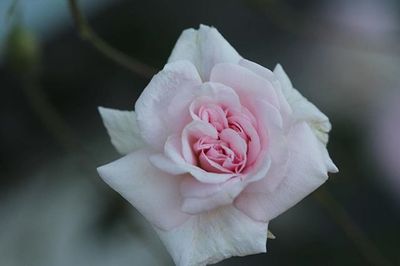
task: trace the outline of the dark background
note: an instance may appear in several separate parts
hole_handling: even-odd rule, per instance
[[[88,1],[80,1],[96,33],[120,51],[157,69],[163,67],[175,42],[183,29],[204,24],[215,26],[242,56],[272,69],[278,62],[282,64],[298,90],[330,117],[333,127],[328,148],[340,172],[332,176],[322,188],[270,223],[270,229],[278,238],[268,241],[268,253],[227,260],[217,265],[400,265],[399,245],[400,227],[400,51],[400,2],[387,0],[325,1],[251,0],[214,1],[179,0],[175,1],[155,0]],[[69,15],[66,1],[22,0],[12,7],[14,1],[4,0],[0,3],[0,40],[2,52],[0,69],[0,265],[36,266],[59,265],[172,265],[171,259],[153,231],[140,215],[99,179],[95,167],[120,157],[112,147],[97,111],[97,105],[129,110],[149,80],[114,63],[95,50],[91,44],[80,39]]]

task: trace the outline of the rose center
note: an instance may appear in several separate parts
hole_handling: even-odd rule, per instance
[[[245,166],[246,159],[246,153],[243,153],[243,151],[237,150],[231,145],[227,141],[223,140],[219,137],[215,139],[206,136],[201,138],[193,145],[193,149],[198,158],[200,166],[205,170],[212,172],[231,173],[240,173]]]
[[[201,105],[197,110],[196,114],[199,119],[211,125],[217,130],[218,134],[217,138],[207,136],[203,136],[197,139],[192,145],[192,149],[197,159],[197,164],[203,169],[209,172],[222,173],[230,173],[239,174],[243,172],[247,165],[248,161],[248,156],[252,154],[252,141],[258,137],[254,128],[254,119],[249,111],[242,112],[235,109],[233,110],[217,104],[208,104],[206,105]]]

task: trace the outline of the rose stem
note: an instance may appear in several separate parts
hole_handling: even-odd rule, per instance
[[[106,57],[136,74],[145,78],[150,79],[157,71],[156,69],[141,62],[136,59],[130,57],[125,54],[114,48],[102,39],[93,31],[80,9],[78,5],[76,0],[68,0],[71,14],[72,16],[80,36],[83,40],[87,41],[92,44],[94,48],[95,48]]]

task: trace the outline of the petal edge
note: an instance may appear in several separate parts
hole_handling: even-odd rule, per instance
[[[124,155],[141,148],[145,146],[145,144],[141,136],[136,117],[136,113],[133,111],[124,111],[108,108],[102,107],[98,107],[98,110],[101,116],[104,125],[110,137],[112,143],[119,153]]]

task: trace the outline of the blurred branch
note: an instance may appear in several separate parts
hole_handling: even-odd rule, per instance
[[[58,144],[68,152],[79,154],[84,150],[84,147],[74,133],[72,129],[64,119],[55,106],[49,100],[45,92],[42,88],[40,82],[42,71],[42,52],[41,45],[35,34],[18,21],[10,28],[5,44],[5,62],[7,67],[18,77],[26,99],[32,110]]]
[[[71,129],[67,124],[62,117],[55,108],[48,100],[46,95],[39,84],[37,74],[34,73],[26,75],[22,78],[24,92],[29,103],[34,112],[41,121],[45,127],[49,132],[55,139],[66,151],[75,153],[78,151],[80,151],[82,146],[77,143],[77,139]]]
[[[314,193],[314,196],[321,205],[327,210],[330,215],[338,225],[342,228],[344,232],[347,236],[359,250],[363,257],[368,261],[368,265],[373,265],[388,266],[392,265],[380,252],[379,250],[358,225],[354,222],[348,213],[335,199],[328,191],[323,189],[319,189],[318,191]]]
[[[14,15],[16,12],[19,1],[20,0],[13,0],[11,4],[8,9],[6,17],[6,20],[7,22],[11,20],[11,19]]]
[[[6,66],[17,76],[27,103],[35,116],[41,123],[44,128],[60,147],[72,158],[74,167],[78,167],[81,172],[88,177],[88,181],[92,183],[94,189],[102,191],[104,186],[99,180],[96,171],[97,164],[92,152],[85,145],[81,138],[68,123],[60,112],[47,95],[41,83],[42,71],[42,52],[40,43],[32,32],[18,22],[10,30],[6,44]],[[115,205],[119,205],[121,210],[127,206],[119,197],[114,196],[113,199],[117,198]],[[126,225],[134,228],[134,224],[131,220],[127,220]],[[132,215],[126,218],[133,219]]]
[[[68,0],[71,14],[73,18],[79,33],[82,39],[87,41],[93,45],[99,52],[116,63],[126,68],[136,74],[149,79],[158,71],[156,69],[141,62],[133,58],[131,58],[119,51],[115,49],[98,36],[92,29],[81,11],[78,5],[76,0]]]

